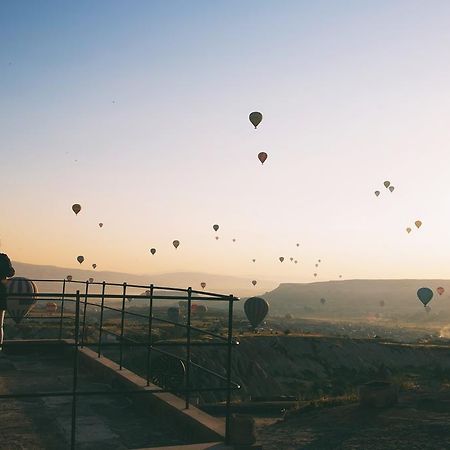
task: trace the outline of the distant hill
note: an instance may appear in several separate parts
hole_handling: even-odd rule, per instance
[[[74,280],[79,280],[84,281],[92,277],[97,281],[104,281],[118,283],[126,282],[129,284],[148,285],[152,284],[160,286],[185,288],[190,287],[197,290],[201,290],[200,282],[206,282],[207,284],[205,291],[242,296],[258,295],[266,290],[274,288],[278,283],[265,280],[260,280],[257,287],[251,286],[251,280],[247,278],[222,275],[192,272],[157,274],[141,274],[141,275],[126,273],[67,268],[52,266],[31,264],[19,262],[14,262],[17,276],[23,276],[35,279],[63,279],[70,274]],[[39,288],[42,292],[45,289],[50,289],[51,285],[42,283]]]
[[[450,317],[450,280],[429,279],[425,280],[403,279],[401,280],[349,280],[309,283],[284,283],[272,291],[266,293],[262,296],[269,301],[271,314],[281,314],[290,313],[305,316],[305,315],[329,317],[356,317],[380,315],[401,319],[407,316],[418,317],[424,317],[424,309],[416,295],[417,290],[422,286],[430,287],[435,293],[430,305],[431,309],[430,315],[438,314],[443,318]],[[444,287],[446,291],[440,297],[436,292],[436,288],[440,286]],[[320,302],[321,297],[326,300],[325,305]],[[383,301],[384,307],[379,303]]]

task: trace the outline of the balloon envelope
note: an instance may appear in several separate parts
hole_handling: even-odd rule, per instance
[[[283,262],[284,261],[284,257],[279,257],[280,262]]]
[[[150,251],[153,256],[156,252],[156,249],[155,248],[151,248]]]
[[[204,289],[206,287],[206,283],[205,282],[201,282],[201,287]]]
[[[415,221],[415,225],[418,229],[419,228],[422,226],[422,222],[420,220],[416,220],[418,221]]]
[[[77,215],[81,210],[81,205],[79,204],[73,204],[72,207],[73,212]]]
[[[263,298],[257,297],[252,297],[246,300],[244,305],[244,309],[245,313],[253,328],[255,328],[263,321],[267,314],[269,309],[269,305]]]
[[[375,191],[375,195],[378,197],[380,195],[380,191],[376,190],[378,191]]]
[[[384,184],[384,185],[387,189],[390,185],[390,181],[385,181]]]
[[[438,287],[437,290],[438,294],[441,295],[445,292],[445,289],[442,287]]]
[[[71,275],[67,275],[66,279],[68,280],[66,281],[70,281],[68,282],[72,281],[72,276]]]
[[[261,152],[258,154],[258,158],[263,165],[266,160],[268,156],[266,152]]]
[[[92,264],[92,266],[95,270],[97,266],[97,264],[93,263],[95,264]]]
[[[217,232],[219,228],[219,225],[215,224],[216,225],[213,225],[214,232],[215,230]]]
[[[92,277],[88,279],[89,284],[90,283],[93,283],[94,279],[94,277],[93,279]]]
[[[173,242],[173,246],[174,246],[176,250],[180,244],[180,242],[178,240],[174,240]]]
[[[395,186],[389,186],[389,191],[392,192],[393,192],[395,188],[393,187]]]
[[[259,112],[251,112],[249,116],[249,119],[250,121],[253,125],[256,130],[257,126],[261,123],[263,117],[261,113]]]
[[[408,234],[413,230],[409,227],[407,227],[406,230]]]
[[[84,257],[80,255],[80,256],[77,257],[77,261],[81,264],[83,263],[84,259]]]
[[[326,303],[326,299],[325,298],[321,298],[320,300],[321,304],[325,304]]]
[[[431,289],[424,287],[422,287],[417,291],[417,295],[419,299],[423,304],[425,306],[430,302],[433,296],[433,292]]]
[[[253,286],[256,286],[257,282],[258,281],[254,280],[252,282]]]
[[[99,227],[102,228],[103,227],[103,223],[99,223]]]
[[[17,324],[31,311],[37,300],[34,294],[38,293],[36,285],[31,281],[23,277],[15,277],[7,280],[7,309],[9,314]],[[22,296],[9,296],[9,294],[25,294]]]

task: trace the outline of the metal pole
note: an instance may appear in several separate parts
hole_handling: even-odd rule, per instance
[[[148,322],[148,330],[147,365],[147,387],[150,383],[151,365],[151,361],[152,339],[152,334],[153,312],[153,293],[154,287],[152,283],[150,286],[149,313]]]
[[[66,280],[64,278],[63,282],[62,293],[60,310],[60,320],[59,337],[60,341],[62,338],[62,327],[64,311],[65,291],[66,284]]]
[[[76,408],[77,392],[78,370],[78,356],[79,334],[80,305],[80,291],[77,289],[76,296],[75,323],[75,330],[74,337],[75,345],[73,348],[74,353],[73,360],[73,374],[72,397],[72,411],[71,436],[71,449],[74,450],[75,449],[76,435]]]
[[[103,280],[102,287],[101,310],[100,315],[99,334],[98,353],[98,357],[102,356],[101,355],[101,350],[103,326],[103,316],[104,308],[105,292],[105,288],[106,284]]]
[[[86,314],[87,308],[88,296],[87,298],[89,287],[89,283],[90,282],[86,281],[85,286],[85,297],[83,313],[82,333],[81,340],[81,347],[84,347],[85,340],[86,326]]]
[[[226,444],[230,444],[230,429],[231,423],[230,419],[231,407],[231,375],[232,349],[233,345],[232,341],[233,325],[233,309],[234,297],[230,294],[228,317],[228,331],[227,342],[228,346],[227,363],[227,382],[226,415],[226,427],[225,440]]]
[[[127,284],[123,282],[123,293],[122,302],[121,319],[121,323],[120,344],[120,358],[119,367],[120,371],[122,369],[123,361],[123,344],[124,328],[125,308],[126,292],[126,288]]]
[[[185,405],[186,409],[189,409],[190,399],[190,380],[191,358],[191,315],[192,289],[193,288],[189,287],[187,293],[188,291],[188,300],[187,323],[187,349],[186,360],[187,364],[186,371],[186,403]]]

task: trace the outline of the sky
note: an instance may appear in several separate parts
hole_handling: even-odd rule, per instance
[[[301,1],[297,0],[149,1],[39,1],[3,0],[0,4],[0,139],[2,199],[0,206],[0,249],[17,261],[78,268],[77,255],[85,256],[84,267],[96,262],[98,269],[137,273],[158,273],[195,271],[292,282],[306,282],[342,278],[450,278],[450,178],[448,174],[450,163],[450,3],[445,1]],[[249,122],[248,114],[260,110],[265,117],[256,131]],[[263,150],[269,155],[263,166],[256,157]],[[382,186],[386,179],[396,188],[392,194]],[[83,207],[77,217],[70,208],[75,202]],[[174,238],[182,242],[176,251],[172,245]],[[218,241],[212,226],[219,223]],[[414,225],[416,219],[424,223],[419,230]]]

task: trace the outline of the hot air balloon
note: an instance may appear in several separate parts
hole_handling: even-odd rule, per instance
[[[247,317],[251,324],[254,329],[263,321],[267,314],[269,309],[269,305],[263,298],[257,297],[251,297],[245,302],[244,306],[244,310]]]
[[[219,240],[219,236],[215,236],[215,239],[218,240]]]
[[[252,282],[253,286],[256,286],[257,282],[258,281],[254,280]]]
[[[178,240],[174,240],[173,242],[173,246],[174,246],[176,250],[180,244],[180,242]]]
[[[416,220],[418,221],[415,221],[415,225],[418,229],[422,226],[422,222],[420,220]]]
[[[100,223],[98,224],[101,229],[103,227],[103,223]]]
[[[93,283],[94,279],[94,277],[93,279],[92,277],[88,279],[89,284],[90,283]]]
[[[93,263],[95,264],[92,264],[93,269],[96,269],[97,265],[98,264]]]
[[[293,262],[296,264],[299,262],[296,260]]]
[[[314,277],[317,277],[317,273],[314,273]]]
[[[407,227],[406,230],[408,234],[413,230],[409,227]]]
[[[375,195],[378,197],[380,195],[380,191],[376,190],[378,191],[375,191]]]
[[[81,205],[79,204],[73,204],[72,207],[73,212],[77,215],[81,210]]]
[[[342,275],[339,275],[339,278],[342,278]]]
[[[215,230],[217,232],[219,228],[219,225],[215,224],[216,225],[213,225],[214,232]]]
[[[316,263],[315,266],[316,267],[320,266]]]
[[[395,189],[394,186],[389,186],[389,191],[392,193],[394,190]]]
[[[422,287],[417,291],[417,295],[419,299],[423,304],[425,307],[432,299],[433,295],[433,291],[430,289],[426,287]]]
[[[261,123],[263,117],[261,113],[259,112],[251,112],[249,116],[249,119],[252,124],[256,130],[257,126]]]
[[[268,156],[266,152],[261,152],[258,154],[258,158],[263,165],[266,160]]]
[[[445,291],[446,290],[442,287],[439,287],[436,289],[439,295],[442,295]]]
[[[83,263],[84,259],[84,257],[80,255],[80,256],[77,257],[77,261],[81,264]]]
[[[178,322],[179,320],[180,313],[179,308],[174,307],[170,307],[167,311],[167,315],[168,319],[172,322]]]
[[[236,242],[236,239],[234,238],[231,240],[234,242]]]
[[[256,259],[252,259],[252,260],[255,264],[256,260]]]
[[[201,282],[201,286],[204,290],[206,286],[206,283],[205,282]]]
[[[56,303],[52,302],[48,302],[47,304],[46,302],[46,311],[50,313],[52,313],[56,312],[58,308]]]
[[[325,298],[321,298],[320,301],[323,306],[326,302],[326,299]]]
[[[283,262],[284,261],[284,257],[279,257],[280,262]]]
[[[150,251],[150,252],[153,256],[156,252],[156,249],[155,248],[151,248]]]
[[[300,244],[298,243],[296,245],[298,248]]]
[[[390,185],[390,181],[385,181],[384,184],[384,185],[387,189]]]
[[[292,257],[290,257],[290,261],[292,262],[294,258]]]
[[[9,314],[17,324],[28,314],[35,304],[37,300],[34,294],[38,293],[36,285],[31,281],[23,277],[15,277],[7,280],[7,309]],[[23,296],[9,296],[9,294],[23,294]]]
[[[72,276],[71,275],[67,275],[66,280],[67,278],[67,281],[71,282],[72,280]]]
[[[321,259],[319,259],[318,262],[321,263]]]

